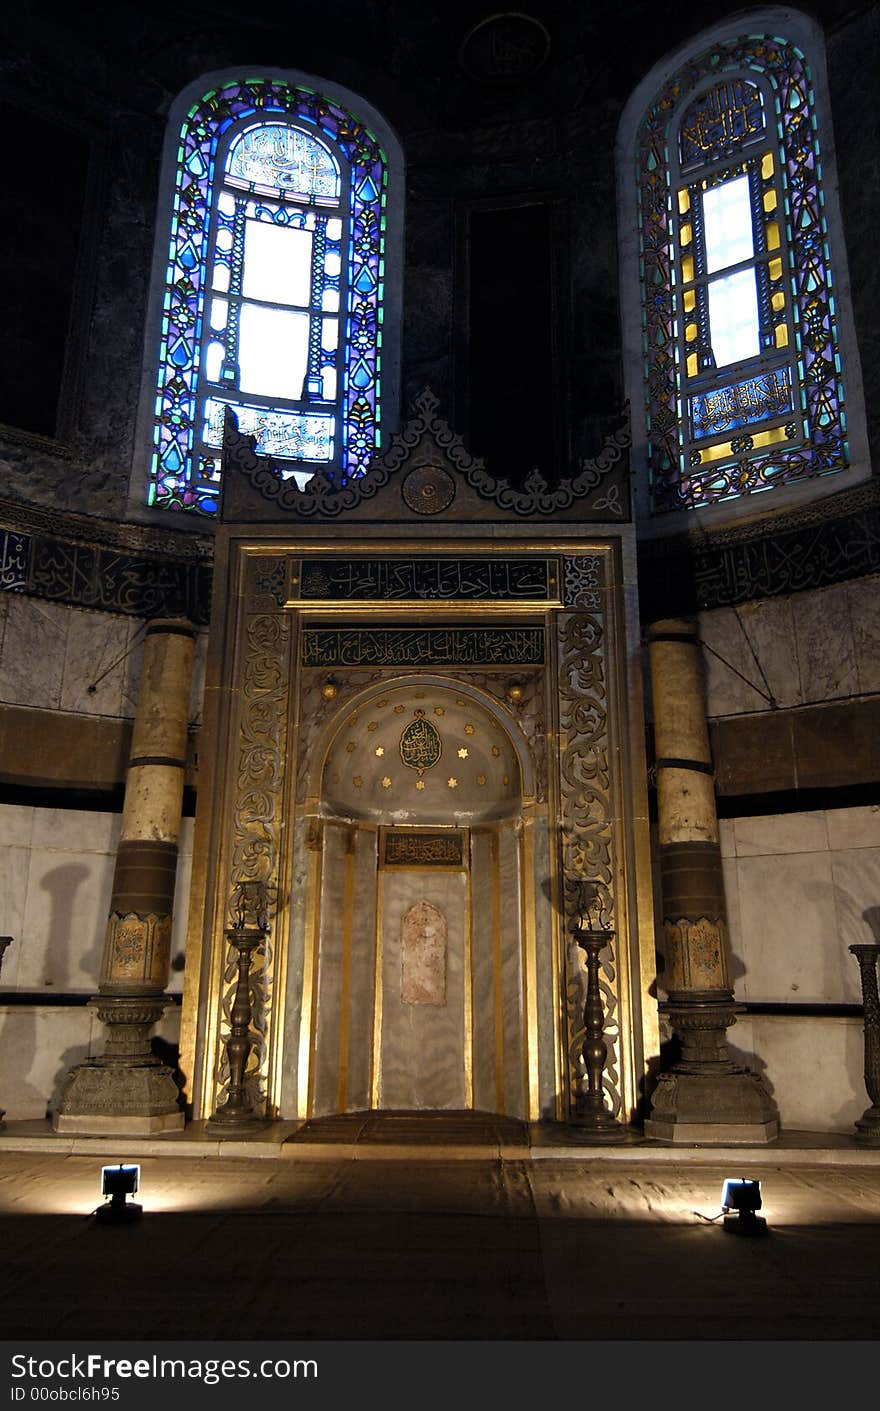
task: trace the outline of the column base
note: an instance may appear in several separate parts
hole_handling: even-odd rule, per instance
[[[855,1140],[861,1145],[880,1147],[880,1108],[872,1106],[855,1122]]]
[[[179,1103],[179,1091],[169,1068],[157,1063],[136,1067],[97,1061],[80,1064],[72,1070],[67,1080],[58,1109],[53,1118],[53,1129],[58,1132],[74,1132],[97,1135],[147,1135],[184,1129],[185,1118]]]
[[[712,1074],[675,1071],[660,1075],[653,1097],[650,1115],[645,1121],[644,1132],[647,1138],[679,1144],[764,1144],[774,1141],[779,1135],[778,1116],[775,1107],[759,1076],[744,1070]]]

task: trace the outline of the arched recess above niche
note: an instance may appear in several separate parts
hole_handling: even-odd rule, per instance
[[[528,746],[514,718],[491,697],[470,685],[424,676],[373,685],[344,706],[325,732],[323,748],[317,753],[313,789],[325,814],[353,819],[415,824],[442,821],[464,825],[516,817],[521,812],[523,800],[534,796],[534,766]]]

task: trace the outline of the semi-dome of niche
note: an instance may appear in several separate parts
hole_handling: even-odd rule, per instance
[[[519,813],[522,790],[520,764],[507,730],[488,708],[455,689],[405,687],[385,689],[357,708],[344,713],[326,758],[322,784],[322,804],[327,812],[348,817],[412,822],[441,820],[463,824],[507,817]]]

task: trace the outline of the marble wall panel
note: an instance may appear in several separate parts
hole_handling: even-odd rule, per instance
[[[870,576],[851,583],[847,585],[856,657],[858,688],[862,693],[880,692],[880,576]]]
[[[745,997],[743,983],[745,972],[741,931],[738,866],[735,858],[722,857],[722,873],[730,942],[730,969],[731,979],[736,997],[741,1001]],[[662,928],[658,934],[662,935]]]
[[[111,895],[115,860],[112,856],[93,852],[57,851],[36,848],[31,852],[21,958],[17,977],[19,988],[43,992],[49,998],[53,989],[61,992],[94,991],[99,981],[102,952]]]
[[[741,993],[744,999],[757,1002],[845,1002],[848,993],[835,940],[836,922],[830,853],[814,853],[745,857],[737,860],[741,928],[739,946],[744,969]]]
[[[30,859],[29,849],[19,847],[4,848],[0,854],[0,865],[2,880],[0,887],[0,935],[11,937],[13,941],[5,950],[0,973],[0,990],[17,988],[22,955],[25,926],[27,887]]]
[[[851,944],[880,943],[880,847],[830,853],[836,916],[836,934],[841,964],[849,993],[849,1002],[860,1003],[862,999],[857,960],[847,950]]]
[[[699,633],[703,648],[707,712],[710,718],[766,709],[768,703],[761,692],[765,690],[735,613],[732,609],[725,608],[702,613],[699,618]]]
[[[768,687],[778,706],[787,707],[801,704],[803,700],[794,629],[794,609],[796,598],[778,598],[743,604],[738,610],[742,626],[754,652],[754,656],[749,652],[751,668],[746,674],[766,691]],[[761,669],[766,677],[766,684],[761,676]],[[754,657],[757,657],[760,668],[755,664]]]
[[[880,805],[831,810],[826,813],[829,846],[832,851],[842,851],[861,848],[875,848],[880,846]]]
[[[0,805],[0,847],[29,847],[31,840],[34,810],[31,806],[11,805]]]
[[[536,900],[535,908],[538,1054],[538,1095],[540,1116],[544,1120],[557,1120],[557,1101],[562,1099],[556,1069],[556,1030],[558,982],[554,974],[553,953],[555,942],[552,921],[552,908],[548,903],[551,897],[549,828],[545,818],[537,818],[532,829],[533,863],[533,883]]]
[[[346,1087],[346,1108],[351,1111],[362,1111],[371,1108],[371,1081],[373,1034],[373,993],[374,989],[377,883],[377,833],[373,830],[359,829],[355,838],[355,850],[348,1016],[348,1067]]]
[[[800,672],[802,700],[806,703],[836,699],[858,693],[859,686],[848,588],[845,584],[797,596],[794,613],[795,634]]]
[[[735,848],[738,857],[821,852],[827,850],[828,842],[825,812],[821,811],[739,818],[734,821]]]
[[[79,810],[38,808],[34,810],[32,845],[35,849],[63,852],[70,851],[78,853],[89,852],[115,854],[118,844],[121,825],[121,814],[94,812]]]
[[[520,903],[520,872],[519,841],[515,826],[507,825],[499,829],[500,881],[502,902],[501,917],[502,957],[501,965],[504,1111],[510,1115],[528,1117],[528,1102],[525,1084],[525,1034],[523,996],[522,939],[522,919]]]
[[[8,703],[53,708],[60,706],[68,623],[71,610],[63,606],[30,598],[16,596],[8,605],[2,656],[0,660],[0,699]]]
[[[746,1065],[762,1075],[778,1107],[782,1132],[852,1133],[853,1124],[869,1105],[863,1078],[863,1026],[860,1018],[813,1016],[741,1016],[729,1033],[731,1047]]]
[[[492,837],[489,830],[475,828],[471,833],[471,881],[472,897],[479,899],[471,910],[472,946],[474,1107],[478,1110],[493,1111],[497,1109],[495,1070],[493,956],[493,914],[492,899],[493,877]]]
[[[380,1106],[392,1109],[463,1109],[469,1104],[465,1073],[466,1036],[464,995],[466,926],[466,874],[416,869],[389,869],[381,874],[383,927],[382,996],[382,1023],[380,1069]],[[411,906],[422,899],[441,910],[447,922],[446,1004],[442,1006],[403,1004],[401,1000],[401,939],[403,919]]]
[[[731,857],[736,854],[735,837],[735,819],[719,819],[719,847],[722,858]],[[652,828],[652,848],[656,848],[656,830]]]
[[[201,723],[207,659],[208,631],[204,629],[197,634],[195,641],[190,698],[189,717],[191,723]]]
[[[313,1111],[318,1115],[337,1111],[338,1093],[340,1004],[342,973],[342,929],[341,920],[344,885],[347,828],[326,822],[323,832],[323,846],[318,967],[316,981],[315,1042],[313,1060]]]
[[[62,709],[81,713],[119,716],[123,714],[122,699],[125,674],[124,662],[132,630],[131,620],[110,614],[89,612],[72,608],[67,610],[67,632],[60,703]]]
[[[146,621],[132,621],[129,642],[129,651],[124,663],[124,678],[121,698],[122,702],[122,715],[132,719],[136,712],[145,637]]]
[[[291,909],[286,972],[286,993],[284,1003],[284,1047],[285,1059],[281,1097],[281,1115],[285,1121],[308,1115],[300,1110],[299,1077],[299,1052],[306,945],[311,943],[311,935],[306,932],[306,902],[311,857],[308,842],[311,819],[298,818],[292,829],[293,858],[290,889],[290,905]]]
[[[192,868],[192,850],[180,850],[178,856],[172,919],[172,927],[170,951],[171,960],[168,987],[169,992],[182,993],[188,919],[188,908]]]
[[[6,1110],[6,1121],[43,1119],[57,1103],[61,1085],[70,1067],[84,1060],[100,1047],[93,1036],[95,1030],[104,1032],[92,1010],[85,1007],[29,1006],[6,1007],[0,1011],[0,1104]]]

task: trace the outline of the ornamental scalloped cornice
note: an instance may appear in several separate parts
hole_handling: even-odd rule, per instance
[[[631,443],[628,402],[622,414],[621,425],[607,437],[597,457],[581,460],[579,473],[552,486],[534,469],[519,488],[489,474],[482,459],[469,452],[461,439],[437,413],[438,400],[428,387],[413,402],[413,415],[392,439],[386,452],[374,460],[367,474],[341,488],[319,471],[302,490],[293,479],[283,480],[269,457],[256,455],[254,437],[239,432],[233,415],[228,409],[223,446],[228,461],[263,498],[304,518],[334,518],[370,502],[417,453],[429,446],[439,451],[446,463],[480,498],[495,505],[499,510],[521,516],[558,515],[588,497],[616,467],[627,471],[626,455]],[[593,504],[611,517],[622,521],[628,517],[628,505],[609,493],[608,504]]]

